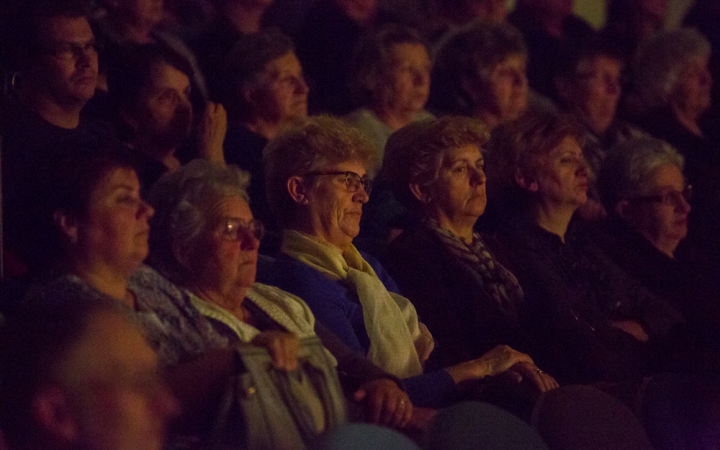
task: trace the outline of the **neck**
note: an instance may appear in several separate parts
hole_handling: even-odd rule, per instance
[[[443,228],[449,231],[467,243],[471,243],[473,238],[474,225],[477,220],[477,217],[474,219],[463,217],[452,220],[441,212],[437,211],[429,211],[427,215],[438,223]]]
[[[249,4],[238,2],[226,2],[222,12],[240,34],[247,34],[256,33],[261,30],[263,16],[267,8],[265,5]]]
[[[394,131],[396,131],[412,122],[416,114],[416,111],[394,110],[386,106],[377,105],[373,110],[380,120],[387,125]]]
[[[198,283],[191,284],[190,290],[198,297],[204,301],[214,304],[230,312],[244,322],[244,314],[242,309],[242,305],[247,293],[247,287],[239,287],[234,285],[223,286],[219,287],[215,286],[209,286]]]
[[[501,124],[500,117],[485,110],[477,108],[476,109],[474,116],[480,120],[487,127],[488,131],[491,131],[498,127]]]
[[[127,280],[129,273],[115,269],[104,264],[98,263],[90,263],[86,261],[79,261],[72,265],[72,273],[78,276],[95,289],[115,299],[124,303],[131,308],[134,308],[134,299],[129,294],[127,287]]]
[[[80,113],[85,103],[79,101],[75,104],[71,105],[61,105],[45,96],[40,94],[27,96],[27,102],[29,109],[37,114],[46,121],[58,127],[68,129],[76,129],[80,122]]]
[[[266,120],[262,118],[257,118],[249,122],[245,122],[244,124],[247,128],[256,133],[270,140],[274,138],[278,131],[281,125],[280,123],[272,122]]]
[[[698,120],[700,115],[693,111],[689,111],[685,109],[675,106],[673,106],[673,110],[678,121],[689,131],[693,134],[700,137],[704,134],[698,124]]]
[[[576,209],[575,207],[544,204],[539,204],[532,208],[530,212],[532,218],[541,228],[558,236],[565,243],[565,236],[571,219]]]

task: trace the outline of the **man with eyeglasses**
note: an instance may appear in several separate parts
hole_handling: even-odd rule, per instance
[[[107,126],[87,117],[81,117],[82,109],[94,95],[98,78],[98,51],[93,33],[86,17],[90,9],[81,1],[37,0],[25,3],[11,17],[7,42],[14,54],[10,58],[17,70],[14,75],[11,96],[5,108],[6,123],[3,130],[2,169],[4,220],[6,228],[5,246],[22,259],[28,259],[23,253],[23,230],[32,225],[31,213],[35,188],[47,155],[58,145],[71,145],[82,148],[89,144],[112,141],[112,134]],[[10,274],[24,271],[25,267],[9,265]]]

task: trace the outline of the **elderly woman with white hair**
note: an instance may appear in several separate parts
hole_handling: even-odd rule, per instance
[[[720,334],[716,331],[720,325],[720,293],[702,261],[697,260],[689,249],[676,250],[688,233],[688,219],[692,189],[683,176],[684,158],[665,142],[648,137],[625,142],[616,147],[607,160],[599,179],[600,194],[610,215],[595,236],[597,242],[620,268],[641,282],[649,291],[673,305],[702,336],[711,338],[713,344],[720,349]]]
[[[706,38],[690,28],[660,33],[649,40],[640,48],[635,61],[635,83],[651,112],[639,123],[652,135],[669,143],[685,157],[685,174],[690,184],[694,186],[695,195],[691,203],[694,211],[690,216],[690,239],[702,242],[709,252],[707,257],[715,267],[720,267],[720,235],[715,231],[720,220],[720,205],[716,200],[720,195],[720,181],[716,175],[720,166],[720,149],[716,127],[703,126],[703,114],[711,107],[711,89],[712,81],[708,66],[711,48]]]

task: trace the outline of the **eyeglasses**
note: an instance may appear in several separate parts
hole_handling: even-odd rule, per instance
[[[305,174],[309,176],[344,175],[344,182],[348,191],[352,193],[357,192],[362,184],[366,194],[370,195],[373,185],[373,180],[366,177],[362,177],[357,173],[350,171],[312,171]]]
[[[222,234],[225,239],[233,241],[238,241],[242,240],[249,235],[253,236],[256,240],[261,240],[264,234],[264,225],[258,220],[254,219],[248,222],[238,218],[224,218],[222,221]]]
[[[631,200],[634,202],[653,202],[675,207],[680,205],[684,202],[690,202],[692,195],[692,186],[688,185],[681,191],[671,190],[661,194],[644,196],[637,197]]]
[[[98,42],[93,40],[84,45],[82,45],[70,42],[63,42],[51,48],[41,48],[42,52],[61,60],[67,61],[76,60],[86,55],[96,55],[102,51],[102,45]]]

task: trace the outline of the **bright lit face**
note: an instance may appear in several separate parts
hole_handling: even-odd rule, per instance
[[[526,58],[521,55],[511,55],[503,61],[497,64],[490,73],[485,91],[480,95],[479,104],[475,106],[482,111],[481,115],[493,115],[496,122],[502,123],[516,119],[527,110],[528,92],[528,84],[526,74]]]
[[[250,100],[255,106],[255,114],[270,123],[278,124],[290,119],[307,116],[308,87],[304,79],[300,62],[294,53],[290,53],[269,62],[260,78],[260,86],[250,94]]]
[[[94,94],[97,82],[98,72],[98,56],[93,46],[95,39],[87,19],[83,17],[73,18],[58,16],[42,21],[42,30],[37,43],[42,49],[39,55],[35,58],[31,68],[31,79],[35,80],[33,87],[59,106],[81,108]]]
[[[504,0],[477,0],[472,2],[470,6],[473,15],[479,20],[491,23],[504,23],[508,15],[507,2]]]
[[[142,90],[137,104],[129,120],[136,129],[138,137],[146,140],[153,146],[165,149],[173,149],[183,143],[190,135],[193,114],[192,105],[189,98],[191,89],[190,81],[187,75],[169,64],[159,63],[152,68],[150,76]]]
[[[537,167],[534,181],[531,185],[531,190],[536,190],[542,203],[553,205],[567,205],[575,207],[582,205],[587,201],[588,177],[587,167],[580,147],[576,139],[568,136],[562,140],[560,144],[545,155],[537,157],[536,162]]]
[[[134,170],[127,168],[117,168],[110,172],[99,184],[92,195],[86,217],[79,222],[75,244],[84,257],[94,264],[108,267],[113,270],[129,274],[142,263],[148,253],[149,219],[155,211],[140,198],[140,183]]]
[[[568,100],[570,108],[576,112],[594,132],[600,134],[605,132],[613,122],[617,106],[621,93],[620,76],[621,78],[622,65],[621,61],[605,56],[600,56],[581,61],[576,71],[572,91]]]
[[[451,230],[468,223],[473,224],[484,211],[487,203],[484,167],[484,159],[478,146],[473,144],[447,150],[443,156],[437,180],[432,185],[429,190],[429,206],[433,209],[432,216],[437,219],[440,225]]]
[[[208,231],[208,238],[200,251],[196,252],[195,259],[199,260],[193,270],[199,277],[197,284],[228,293],[237,289],[245,289],[252,286],[255,281],[259,246],[260,242],[252,233],[245,229],[238,229],[236,237],[228,235],[227,228],[227,221],[239,219],[243,224],[249,224],[254,218],[247,202],[238,196],[230,196],[222,199],[213,209],[212,214],[215,218],[213,228]]]
[[[360,186],[357,191],[351,192],[346,185],[343,175],[316,175],[306,177],[308,208],[308,212],[313,234],[342,249],[346,248],[360,232],[360,221],[362,214],[362,206],[370,199],[364,187]],[[366,177],[366,169],[364,163],[353,161],[328,166],[317,170],[317,172],[351,171],[362,177]]]
[[[378,102],[387,109],[404,113],[416,113],[422,111],[428,99],[430,83],[431,62],[428,52],[422,44],[402,43],[393,46],[390,52],[389,63],[384,77],[379,80]]]
[[[156,354],[145,341],[140,332],[117,314],[99,313],[92,318],[82,339],[71,349],[62,369],[62,382],[76,432],[76,448],[118,450],[160,450],[163,446],[167,422],[179,413],[179,405],[161,381]]]
[[[677,166],[670,164],[660,166],[654,170],[647,183],[646,188],[640,200],[630,201],[626,215],[628,220],[645,238],[662,251],[669,249],[671,254],[680,242],[688,233],[688,215],[690,211],[690,205],[681,194],[685,188],[685,181],[682,173]],[[663,197],[668,197],[664,202]]]
[[[708,68],[709,56],[697,56],[690,59],[678,76],[678,80],[669,102],[675,107],[685,112],[699,117],[703,113],[711,106],[711,97],[712,77]]]

